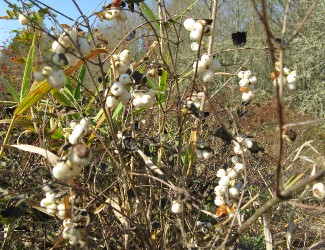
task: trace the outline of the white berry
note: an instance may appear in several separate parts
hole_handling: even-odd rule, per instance
[[[30,19],[29,15],[26,13],[22,13],[18,16],[20,17],[18,18],[21,25],[25,25],[29,24],[31,20]]]
[[[64,162],[58,162],[54,167],[52,171],[52,176],[53,174],[54,178],[61,180],[65,179],[67,176],[67,174],[69,170],[69,166]]]
[[[208,69],[203,72],[202,77],[203,81],[209,83],[209,82],[213,82],[214,80],[214,72],[211,70]]]
[[[120,82],[124,85],[130,84],[132,82],[131,79],[130,75],[128,74],[121,74],[118,79],[119,79],[119,83]]]
[[[257,81],[257,77],[255,76],[253,76],[249,78],[249,81],[251,84],[255,84]]]
[[[194,30],[195,22],[195,20],[191,18],[189,18],[185,20],[183,24],[185,29],[188,31],[190,31],[190,32]]]
[[[216,72],[221,69],[221,65],[219,61],[220,60],[215,59],[214,58],[209,66],[210,67],[208,68],[214,72]]]
[[[59,70],[53,70],[49,76],[48,74],[48,79],[47,77],[48,83],[52,86],[50,87],[56,88],[58,89],[63,87],[65,85],[66,81],[66,77],[64,73],[61,69],[57,69]]]
[[[227,168],[227,173],[228,171],[227,175],[230,179],[234,179],[237,178],[238,174],[238,173],[235,169],[231,168],[229,168],[228,170]]]
[[[174,213],[178,214],[182,212],[182,203],[179,201],[174,200],[172,203],[171,211]]]
[[[203,54],[200,60],[205,63],[206,66],[212,65],[211,64],[213,61],[213,56],[210,54],[204,53],[206,54]]]
[[[238,172],[240,172],[244,170],[245,169],[245,165],[241,163],[237,163],[239,162],[235,163],[234,169]]]
[[[249,80],[246,78],[242,78],[239,82],[239,86],[242,87],[247,87],[249,84]]]
[[[227,175],[226,170],[224,169],[219,169],[217,172],[216,176],[220,178]]]
[[[244,70],[244,77],[248,79],[249,78],[251,77],[252,73],[250,70],[246,70],[245,72]]]
[[[227,176],[222,176],[219,181],[219,185],[222,186],[229,186],[230,182],[230,178]]]
[[[233,187],[231,188],[230,188],[228,192],[229,192],[229,194],[230,198],[234,198],[234,199],[238,198],[239,194],[239,193],[238,189],[237,189]]]
[[[237,75],[238,75],[238,77],[242,79],[243,77],[244,79],[244,72],[246,71],[239,71]]]
[[[116,82],[111,86],[110,90],[113,95],[117,97],[121,95],[126,91],[122,83],[118,82]]]
[[[190,40],[194,42],[199,42],[201,39],[202,33],[200,31],[194,30],[190,32]]]
[[[197,151],[196,149],[196,155],[198,159],[199,159],[203,158],[203,154],[202,150],[198,149]]]
[[[84,56],[88,55],[91,51],[91,46],[87,39],[85,38],[78,38],[78,44],[81,55]]]
[[[313,193],[315,197],[319,199],[323,199],[325,196],[325,186],[324,184],[319,182],[319,183],[314,184],[312,188]]]
[[[221,206],[225,204],[224,198],[221,196],[216,196],[214,202],[216,206]]]
[[[117,106],[118,102],[117,98],[114,96],[109,96],[111,95],[107,96],[106,101],[106,106],[109,108],[115,108]]]

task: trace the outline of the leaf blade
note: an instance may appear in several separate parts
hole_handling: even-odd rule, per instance
[[[27,94],[27,91],[29,87],[32,73],[32,68],[34,59],[35,47],[36,39],[36,35],[34,34],[32,42],[32,44],[28,53],[27,61],[26,62],[24,74],[21,89],[20,98],[20,102],[24,99]]]
[[[14,101],[19,102],[20,99],[19,96],[18,92],[17,92],[9,81],[5,78],[1,76],[0,79],[5,86],[8,90],[12,96]]]
[[[80,69],[77,81],[77,83],[73,92],[74,98],[77,100],[79,100],[81,95],[81,85],[84,81],[86,73],[86,69],[85,65],[82,65]]]
[[[158,20],[160,19],[152,12],[151,8],[149,8],[147,4],[143,2],[142,1],[140,5],[142,12],[143,10],[144,15],[146,16],[148,20],[152,22],[154,27],[157,29],[161,28],[159,26]]]
[[[59,157],[55,155],[55,154],[48,150],[38,147],[26,144],[20,144],[18,145],[9,145],[9,147],[13,147],[18,149],[21,150],[32,153],[35,153],[40,155],[47,159],[53,166],[56,164],[59,158]]]
[[[14,112],[14,116],[18,116],[24,112],[38,101],[45,95],[50,92],[52,88],[46,80],[44,80],[31,89],[31,90],[27,95],[21,102],[17,107]],[[68,76],[70,75],[82,65],[83,65],[85,61],[79,60],[76,66],[70,67],[64,70],[64,73]],[[90,59],[103,53],[108,53],[108,50],[104,49],[96,49],[86,56],[86,59]]]

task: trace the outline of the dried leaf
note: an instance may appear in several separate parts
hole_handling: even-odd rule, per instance
[[[54,154],[48,150],[38,147],[26,144],[21,144],[17,145],[8,145],[9,147],[13,147],[27,152],[36,153],[43,156],[44,157],[54,166],[57,162],[59,158],[59,157]]]
[[[53,217],[54,215],[47,213],[47,209],[39,206],[40,203],[36,201],[31,199],[25,198],[23,202],[32,207],[40,211],[41,212]]]
[[[219,206],[215,213],[217,217],[223,217],[227,215],[228,213],[227,205],[225,204],[220,206]]]
[[[112,206],[114,214],[124,227],[127,228],[129,225],[128,221],[122,213],[122,210],[119,204],[118,205],[119,200],[117,195],[113,193],[111,194],[111,198],[106,199],[106,201],[104,201],[108,204],[101,204],[94,212],[94,214],[98,214],[100,212],[109,204]]]
[[[62,27],[66,29],[70,29],[70,26],[66,24],[61,24]]]
[[[268,222],[266,218],[265,214],[262,215],[263,222],[264,228],[263,226],[264,232],[265,242],[266,246],[266,250],[271,250],[273,249],[272,236],[269,226]]]

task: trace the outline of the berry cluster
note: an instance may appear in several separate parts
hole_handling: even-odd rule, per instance
[[[256,76],[253,76],[251,71],[249,70],[245,70],[247,71],[240,71],[238,72],[238,76],[241,80],[239,82],[240,90],[242,94],[242,101],[247,103],[248,102],[254,97],[256,92],[255,87],[256,82],[257,84],[257,80]]]
[[[51,215],[55,215],[62,219],[65,217],[66,213],[66,209],[64,199],[56,199],[56,193],[51,190],[50,190],[46,192],[46,196],[45,198],[41,200],[40,205],[41,207],[45,207],[47,209],[47,213]]]
[[[72,129],[72,133],[67,136],[69,141],[72,145],[77,144],[88,131],[88,120],[87,118],[83,118],[78,124],[76,121],[72,121],[70,124],[70,128]]]
[[[230,203],[235,204],[239,197],[240,191],[240,185],[236,181],[239,174],[245,170],[245,164],[241,163],[238,156],[233,156],[231,160],[234,166],[226,169],[219,169],[216,174],[219,179],[218,186],[214,187],[214,192],[216,196],[214,202],[217,207],[226,206],[222,209],[225,209],[225,214],[233,215],[234,209],[230,212],[230,208],[226,205]],[[249,138],[245,138],[241,136],[238,136],[235,143],[234,152],[239,155],[249,155],[251,152],[247,149],[253,147],[253,142]]]
[[[291,69],[291,68],[285,66],[283,67],[283,71],[281,71],[280,64],[281,63],[277,62],[276,61],[275,66],[276,71],[271,73],[271,78],[273,81],[273,85],[276,86],[276,84],[280,84],[281,80],[281,72],[283,72],[282,83],[286,88],[290,90],[294,90],[296,89],[297,73],[296,71]]]
[[[119,102],[126,103],[130,100],[131,96],[130,92],[127,88],[128,85],[132,83],[132,79],[128,73],[129,68],[132,58],[131,54],[129,50],[122,50],[119,55],[113,55],[113,63],[110,67],[116,72],[117,76],[117,81],[113,83],[109,90],[106,90],[105,94],[106,98],[106,106],[109,108],[115,108]]]
[[[68,153],[60,158],[53,168],[52,173],[54,178],[64,182],[70,183],[76,176],[80,174],[84,166],[89,164],[91,159],[91,152],[89,148],[86,144],[81,144],[81,140],[88,130],[88,119],[84,118],[79,123],[71,121],[70,126],[72,130],[71,134],[67,133],[66,136],[69,142],[70,147]],[[83,239],[82,234],[82,230],[75,227],[74,223],[72,223],[70,208],[79,203],[79,198],[74,195],[62,196],[48,186],[45,186],[46,196],[40,203],[41,207],[45,207],[48,214],[55,215],[61,219],[64,219],[63,224],[64,229],[62,235],[64,239],[68,239],[70,245],[75,246],[79,244],[80,247],[85,248],[87,243]],[[68,190],[62,190],[66,192]]]
[[[196,155],[198,159],[203,159],[201,158],[208,160],[206,159],[210,159],[213,155],[213,151],[210,146],[206,143],[202,143],[197,146]]]
[[[250,150],[248,150],[254,146],[253,142],[251,138],[245,138],[245,137],[241,135],[236,137],[236,141],[233,141],[234,145],[235,144],[234,148],[234,152],[239,155],[248,156],[251,154]]]
[[[189,18],[185,20],[183,24],[185,29],[190,32],[190,40],[192,41],[191,48],[194,51],[198,51],[200,46],[200,40],[201,42],[201,46],[205,47],[204,46],[203,36],[210,36],[211,34],[211,30],[212,30],[210,26],[212,20],[199,20],[195,21],[194,19],[190,18]]]
[[[63,159],[63,160],[58,162],[54,167],[52,171],[52,174],[54,178],[61,180],[71,180],[75,177],[80,174],[83,168],[83,166],[88,165],[90,162],[91,156],[91,152],[87,145],[83,144],[75,144],[77,145],[73,145],[70,151]]]
[[[124,22],[127,18],[127,15],[125,11],[123,11],[121,7],[111,7],[105,11],[105,19],[110,20],[115,20]]]
[[[73,121],[70,125],[73,130],[71,134],[67,136],[70,144],[72,145],[68,154],[62,157],[61,160],[57,162],[52,171],[52,175],[57,179],[62,180],[71,180],[75,177],[80,174],[84,166],[90,163],[91,156],[91,152],[89,148],[86,144],[81,144],[81,140],[83,136],[87,133],[88,129],[88,119],[82,119],[78,125]]]
[[[214,58],[211,54],[208,54],[206,53],[202,55],[200,60],[196,62],[194,62],[193,67],[193,71],[198,73],[198,74],[202,76],[202,80],[206,83],[210,83],[213,82],[215,73],[221,68],[221,65],[218,59]]]
[[[201,104],[202,96],[203,96],[203,92],[201,92],[195,93],[197,92],[193,93],[191,97],[187,98],[186,104],[184,104],[182,112],[185,114],[191,114],[195,116],[197,116],[199,113],[200,108]]]
[[[143,108],[147,109],[151,108],[154,104],[156,100],[155,99],[155,94],[154,90],[150,89],[148,91],[142,92],[144,91],[134,92],[132,93],[133,101],[133,105],[138,108]]]
[[[63,226],[64,228],[62,234],[63,239],[65,239],[69,240],[69,244],[72,246],[76,246],[78,245],[82,248],[86,248],[86,242],[84,239],[83,235],[83,231],[79,228],[76,227],[70,218],[66,218],[63,222]]]
[[[212,223],[210,222],[201,221],[197,221],[196,224],[196,225],[200,231],[201,229],[201,231],[206,234],[212,226]]]
[[[79,58],[83,57],[87,55],[91,52],[91,46],[87,39],[83,37],[78,37],[77,27],[64,31],[59,37],[58,40],[52,43],[52,51],[51,66],[45,66],[41,69],[33,73],[35,80],[39,82],[46,79],[53,88],[61,88],[65,85],[66,81],[66,76],[61,68],[64,67],[75,66],[78,62]]]

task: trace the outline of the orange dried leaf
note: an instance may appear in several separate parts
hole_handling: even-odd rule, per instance
[[[227,215],[228,213],[228,209],[226,204],[219,206],[217,210],[216,211],[216,216],[219,217],[223,217]]]
[[[70,26],[66,24],[61,24],[62,27],[66,29],[70,29]]]
[[[270,76],[272,80],[273,80],[279,76],[280,74],[280,72],[278,71],[274,71],[276,72],[271,72],[271,76]]]
[[[247,87],[240,87],[240,92],[243,93],[248,93],[249,92],[249,88]]]
[[[236,204],[234,204],[230,207],[227,207],[227,212],[230,214],[234,214],[237,208]]]

